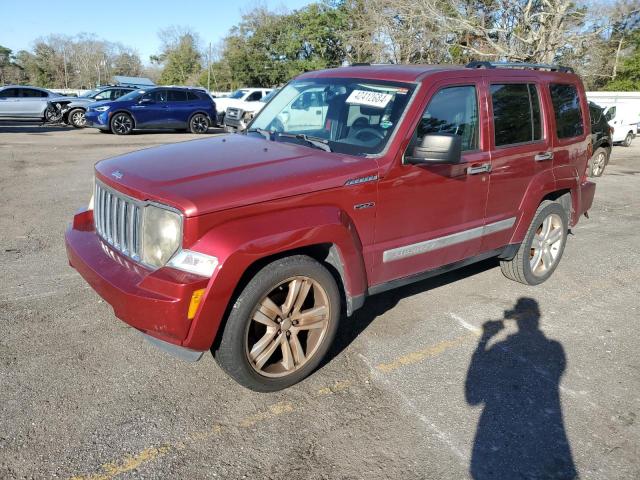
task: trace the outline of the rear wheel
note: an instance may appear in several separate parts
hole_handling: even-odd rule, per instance
[[[628,132],[627,137],[626,135],[624,142],[623,140],[623,145],[626,147],[630,147],[633,139],[633,134],[632,132]]]
[[[566,244],[568,229],[568,222],[566,210],[558,203],[551,201],[543,201],[538,208],[524,240],[514,258],[510,260],[504,260],[500,262],[502,272],[508,278],[527,285],[537,285],[548,279],[556,269],[562,256]]]
[[[70,111],[68,115],[68,123],[76,128],[84,128],[86,124],[85,116],[85,112],[82,108],[77,108]]]
[[[200,113],[196,113],[196,114],[192,116],[189,122],[189,129],[191,133],[198,134],[202,134],[206,133],[209,129],[210,123],[209,118],[205,115]]]
[[[589,176],[594,177],[600,177],[603,173],[608,162],[608,156],[606,150],[602,148],[598,148],[594,153],[591,159],[589,169]]]
[[[317,367],[327,351],[336,333],[340,315],[340,296],[336,282],[330,272],[318,262],[308,256],[293,256],[278,260],[266,266],[255,275],[238,297],[229,315],[219,344],[213,353],[218,364],[240,384],[252,390],[265,392],[279,390],[290,386],[305,378]]]
[[[121,112],[114,115],[111,120],[110,124],[112,132],[118,135],[127,135],[131,133],[133,129],[133,120],[129,114]]]

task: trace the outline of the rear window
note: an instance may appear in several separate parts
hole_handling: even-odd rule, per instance
[[[571,138],[581,136],[584,132],[583,121],[578,92],[575,85],[567,84],[550,84],[550,90],[551,98],[554,110],[556,123],[556,131],[558,139]]]
[[[496,146],[501,146],[531,142],[542,139],[542,128],[539,98],[535,84],[492,84],[491,91],[494,120],[494,137]]]

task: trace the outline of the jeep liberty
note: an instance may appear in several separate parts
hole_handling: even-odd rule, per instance
[[[155,345],[186,360],[197,360],[209,349],[220,366],[241,385],[257,391],[275,391],[295,384],[317,368],[337,332],[339,321],[347,320],[372,295],[484,259],[498,257],[504,276],[531,286],[546,281],[560,263],[569,230],[592,205],[596,185],[587,180],[587,164],[592,152],[588,106],[581,80],[568,68],[544,65],[473,62],[467,66],[361,65],[305,73],[292,80],[256,115],[246,132],[152,148],[97,162],[94,192],[89,208],[75,215],[65,235],[69,262],[114,310],[115,315],[144,334]]]

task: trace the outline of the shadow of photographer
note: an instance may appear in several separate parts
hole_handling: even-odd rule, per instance
[[[505,311],[504,319],[486,322],[483,326],[483,332],[470,363],[465,384],[466,399],[469,405],[484,405],[476,432],[470,466],[470,474],[475,480],[499,479],[573,479],[578,477],[564,425],[559,394],[559,384],[566,365],[566,360],[563,348],[559,342],[547,338],[539,328],[540,314],[538,303],[530,298],[519,298],[513,310]],[[490,341],[505,327],[505,320],[516,320],[518,331],[491,345]]]

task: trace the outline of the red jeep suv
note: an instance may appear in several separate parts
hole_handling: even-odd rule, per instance
[[[557,267],[564,250],[568,231],[592,205],[596,186],[585,178],[591,152],[588,105],[581,80],[568,68],[545,65],[474,63],[465,66],[354,66],[306,73],[289,82],[255,117],[245,134],[236,134],[147,149],[98,162],[95,168],[95,191],[88,209],[76,215],[65,236],[69,262],[114,309],[115,315],[141,332],[154,344],[187,360],[197,360],[209,349],[221,367],[240,384],[258,391],[276,391],[300,381],[316,368],[332,342],[339,323],[363,305],[366,297],[490,257],[498,257],[505,276],[531,286],[545,281]]]

